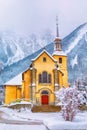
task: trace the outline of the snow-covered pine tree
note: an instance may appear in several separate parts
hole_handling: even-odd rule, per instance
[[[82,105],[87,105],[87,92],[84,90],[80,91],[79,90],[79,95],[78,96],[79,100],[79,104]]]
[[[75,81],[75,85],[78,89],[79,93],[79,101],[80,105],[87,105],[87,77],[82,78],[84,79],[77,79],[79,80]]]

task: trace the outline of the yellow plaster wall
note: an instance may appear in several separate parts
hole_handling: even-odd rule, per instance
[[[20,99],[21,97],[21,88],[17,87],[17,99]]]
[[[31,78],[31,74],[30,70],[28,70],[24,72],[24,98],[28,100],[30,99],[30,84]]]
[[[17,98],[17,86],[6,86],[5,97],[5,104],[7,104],[11,103],[11,102],[16,100]]]
[[[53,92],[50,96],[50,102],[52,102],[52,104],[55,100],[55,96]]]
[[[63,84],[63,78],[62,73],[58,72],[59,80],[59,87],[62,88]]]
[[[44,52],[35,62],[34,60],[34,64],[36,71],[37,69],[36,78],[36,92],[39,94],[36,94],[36,98],[40,98],[41,97],[40,93],[41,95],[40,90],[42,89],[47,90],[47,88],[49,92],[49,90],[53,92],[54,92],[54,77],[53,70],[55,67],[55,62]],[[43,72],[44,71],[45,71],[49,74],[51,74],[51,83],[39,83],[39,74]],[[53,102],[54,102],[54,94],[50,94],[50,100],[48,101]],[[46,57],[46,62],[43,62],[43,57]]]
[[[59,65],[59,69],[63,72],[64,76],[63,77],[63,85],[66,87],[68,87],[68,74],[67,61],[67,56],[63,56],[53,55],[53,57],[57,60]],[[59,62],[59,58],[62,58],[62,63],[60,65]]]

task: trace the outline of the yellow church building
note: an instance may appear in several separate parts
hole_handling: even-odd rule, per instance
[[[54,51],[52,55],[50,55],[44,48],[43,50],[37,57],[31,60],[31,64],[28,69],[11,80],[6,83],[5,84],[6,89],[5,90],[5,104],[8,104],[16,100],[17,99],[22,99],[29,100],[33,102],[33,104],[42,105],[54,105],[56,104],[56,100],[54,92],[57,91],[64,86],[67,87],[68,87],[68,76],[67,61],[67,57],[65,53],[63,52],[62,48],[61,39],[59,38],[58,29],[58,25],[57,27],[57,36],[54,41]]]

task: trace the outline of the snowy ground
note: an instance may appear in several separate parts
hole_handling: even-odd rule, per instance
[[[20,130],[24,130],[26,127],[26,130],[46,130],[48,129],[44,126],[46,126],[51,130],[87,130],[87,111],[81,112],[78,113],[74,119],[73,122],[65,121],[64,120],[62,117],[60,112],[58,113],[32,113],[30,110],[26,109],[27,110],[21,109],[21,111],[19,112],[15,110],[12,110],[7,108],[1,107],[0,110],[1,111],[5,113],[6,114],[2,114],[2,118],[6,120],[10,120],[9,121],[13,122],[13,124],[7,124],[3,123],[3,125],[1,122],[0,126],[0,130],[13,130],[17,129]],[[19,125],[21,123],[19,121],[29,122],[31,123],[30,125],[26,123],[27,124],[23,124]],[[15,120],[20,123],[19,124],[14,124],[14,120]],[[33,123],[33,122],[37,122],[38,124],[38,125]],[[40,124],[41,123],[43,124]]]
[[[0,124],[0,130],[48,130],[44,127],[46,126],[40,125],[25,125],[27,126],[23,125],[14,125],[10,124],[12,125],[6,124]]]

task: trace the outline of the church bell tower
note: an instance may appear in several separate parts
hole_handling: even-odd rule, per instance
[[[62,49],[62,41],[60,37],[59,36],[58,23],[58,17],[56,17],[56,37],[54,41],[54,51],[52,56],[57,60],[57,62],[59,69],[63,74],[63,84],[66,88],[68,85],[68,74],[67,61],[67,56]]]

